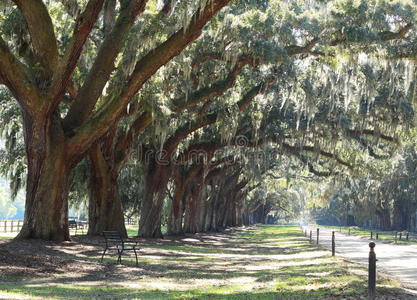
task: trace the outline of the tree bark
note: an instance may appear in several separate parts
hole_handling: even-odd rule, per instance
[[[178,175],[177,173],[174,179],[175,190],[173,198],[171,202],[171,207],[168,219],[168,235],[179,235],[183,234],[183,224],[184,204],[184,200],[186,189],[185,179],[182,175],[178,169]]]
[[[190,187],[190,191],[188,199],[186,203],[186,207],[184,223],[184,232],[189,233],[195,233],[199,232],[199,228],[201,228],[200,224],[201,202],[201,195],[203,186],[200,180],[196,180],[192,186]]]
[[[182,235],[183,233],[183,204],[181,200],[178,204],[175,204],[172,200],[171,205],[171,207],[170,212],[168,217],[167,230],[167,234],[170,235]],[[174,211],[174,205],[178,205],[177,210],[179,211],[177,215]]]
[[[141,211],[138,236],[149,238],[161,238],[163,237],[161,229],[161,213],[168,181],[170,177],[170,169],[168,165],[164,165],[157,162],[156,159],[152,159],[148,164],[147,172],[145,180],[145,190],[144,197],[141,203]]]
[[[102,233],[102,231],[108,230],[120,232],[123,236],[127,237],[127,233],[124,222],[123,208],[118,193],[118,183],[117,183],[119,172],[112,164],[112,160],[106,160],[99,145],[94,145],[90,151],[89,154],[91,165],[90,184],[89,188],[90,192],[89,203],[89,226],[88,235],[98,235]]]
[[[68,193],[70,172],[72,168],[71,163],[67,158],[66,147],[66,141],[57,115],[51,119],[39,120],[35,120],[30,116],[24,113],[24,126],[26,150],[28,159],[28,168],[26,192],[25,217],[23,226],[17,238],[36,238],[59,241],[69,240],[68,219],[68,205],[67,201]]]

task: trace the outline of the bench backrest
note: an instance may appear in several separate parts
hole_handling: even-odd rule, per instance
[[[107,245],[116,245],[120,244],[123,245],[124,243],[123,237],[121,235],[118,231],[103,231],[103,236],[105,239]]]
[[[68,222],[68,226],[71,227],[76,227],[77,226],[77,222],[74,220],[69,220]]]

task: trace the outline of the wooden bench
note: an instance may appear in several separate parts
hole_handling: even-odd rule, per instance
[[[121,257],[124,251],[134,251],[136,262],[136,266],[138,266],[138,259],[136,250],[139,248],[136,248],[138,244],[137,241],[133,241],[125,240],[118,231],[103,231],[103,236],[105,240],[105,248],[102,255],[101,260],[102,263],[107,250],[116,250],[118,255],[118,259],[117,262],[118,263],[122,264]]]
[[[78,225],[76,221],[74,220],[69,220],[68,222],[68,226],[69,230],[75,230],[75,235],[77,235]]]

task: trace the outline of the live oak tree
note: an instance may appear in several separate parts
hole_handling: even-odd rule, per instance
[[[236,42],[232,37],[230,42],[227,42],[228,45],[234,42],[241,47],[242,51],[235,51],[233,58],[236,62],[235,67],[227,78],[228,80],[227,85],[223,82],[223,87],[232,88],[236,86],[230,78],[235,78],[236,74],[235,70],[239,67],[239,64],[248,64],[256,69],[258,66],[270,63],[281,63],[284,57],[289,57],[292,55],[303,54],[303,53],[323,56],[327,55],[323,52],[315,52],[311,49],[318,44],[320,40],[318,37],[313,37],[307,41],[305,46],[289,46],[281,49],[276,47],[272,44],[268,44],[268,40],[257,43],[256,39],[254,45],[258,45],[261,50],[253,55],[244,53],[246,44],[244,42],[245,39],[240,37]],[[152,236],[160,236],[159,229],[155,232],[154,228],[160,227],[158,221],[154,224],[148,220],[160,220],[159,212],[161,211],[164,196],[163,192],[168,181],[169,175],[169,171],[167,167],[155,162],[150,169],[153,173],[155,181],[150,182],[144,185],[152,189],[158,189],[159,192],[151,194],[159,195],[157,200],[151,201],[147,200],[141,203],[144,205],[151,205],[148,207],[142,206],[141,213],[142,215],[140,227],[142,236],[146,230],[145,236],[149,235],[150,231]],[[384,31],[380,33],[374,33],[369,35],[379,41],[388,41],[394,39],[404,38],[411,27],[405,23],[404,28],[400,28],[397,33],[393,32]],[[210,63],[214,61],[228,60],[227,51],[225,48],[222,55],[215,52],[203,53],[197,63],[199,64]],[[349,42],[356,43],[356,40],[349,41],[347,38],[332,39],[328,37],[324,41],[322,47],[326,49],[334,47],[340,44],[349,44]],[[357,139],[361,139],[358,135],[363,134],[373,134],[375,130],[364,129],[360,130],[356,129],[347,130],[348,134]],[[217,92],[222,92],[215,83],[212,87],[216,97],[223,96]],[[193,130],[190,122],[183,131],[191,133]],[[165,155],[169,158],[173,152],[163,147],[161,149],[166,150]],[[296,147],[286,144],[287,150],[292,151],[296,150]],[[190,85],[194,82],[201,79],[191,76]],[[348,104],[350,96],[346,94],[345,100]],[[206,99],[198,96],[196,99],[197,104],[200,99]],[[214,63],[208,66],[216,70]],[[309,146],[305,148],[312,150],[315,146]],[[304,107],[297,110],[300,112],[304,109],[309,110]],[[260,53],[269,54],[267,58]],[[146,228],[150,226],[152,227],[149,232]],[[145,211],[152,211],[150,215]],[[332,49],[329,55],[332,58]],[[342,88],[339,85],[335,90]],[[207,108],[201,105],[202,110]],[[193,94],[189,98],[194,99]],[[326,154],[332,157],[334,154]],[[161,170],[166,168],[166,172]],[[228,128],[229,132],[233,131]],[[367,142],[362,139],[363,143]],[[196,95],[199,91],[197,89]],[[311,111],[306,113],[313,113]],[[300,117],[301,113],[297,115]],[[256,50],[252,50],[251,53]]]
[[[116,89],[106,92],[106,85],[116,75],[113,70],[119,66],[118,58],[124,47],[128,33],[146,19],[137,18],[149,9],[146,0],[121,1],[116,4],[117,18],[109,33],[97,46],[96,56],[89,66],[86,76],[78,82],[74,82],[74,73],[77,69],[84,47],[92,32],[104,26],[100,16],[105,0],[89,0],[72,23],[72,35],[67,34],[64,45],[62,39],[58,41],[55,30],[55,22],[52,18],[45,3],[41,0],[25,1],[15,0],[6,12],[10,14],[20,14],[25,23],[21,26],[28,32],[29,45],[24,45],[27,49],[12,49],[10,42],[0,38],[0,82],[9,89],[20,106],[22,112],[28,171],[26,187],[27,191],[25,221],[19,238],[39,238],[57,240],[69,239],[67,220],[68,203],[67,198],[70,171],[86,153],[92,145],[108,132],[149,78],[162,66],[168,62],[200,35],[203,28],[211,18],[230,1],[225,0],[201,1],[185,9],[187,23],[182,26],[170,27],[162,34],[156,37],[156,45],[145,45],[142,55],[135,61],[133,70],[123,78],[124,82]],[[76,84],[80,86],[73,95],[68,108],[63,108],[62,104]]]
[[[180,114],[173,119],[171,113],[156,118],[148,133],[149,141],[145,144],[154,150],[162,149],[172,156],[184,140],[197,129],[217,123],[221,119],[226,125],[221,130],[230,138],[237,121],[232,118],[244,107],[232,108],[248,93],[252,98],[272,83],[269,76],[277,65],[293,62],[301,68],[309,69],[310,73],[279,90],[282,95],[267,100],[281,102],[272,111],[285,113],[274,115],[287,120],[282,128],[277,127],[267,139],[281,145],[281,150],[296,155],[314,170],[311,161],[301,150],[345,162],[338,158],[343,147],[335,142],[334,131],[342,128],[343,135],[373,152],[372,145],[361,136],[378,135],[379,128],[350,126],[339,112],[333,120],[325,120],[342,98],[345,109],[356,100],[352,95],[366,95],[365,108],[373,106],[374,89],[367,73],[358,82],[351,82],[349,72],[356,72],[355,59],[369,61],[388,54],[378,52],[379,48],[391,51],[413,34],[414,13],[411,3],[357,1],[300,2],[288,4],[280,1],[236,1],[202,34],[201,29],[228,1],[201,1],[188,6],[182,2],[175,9],[170,1],[164,1],[160,11],[156,10],[154,1],[149,1],[149,7],[145,10],[146,1],[89,1],[85,6],[69,4],[75,1],[63,1],[69,23],[74,28],[72,36],[56,22],[40,0],[30,4],[16,0],[5,14],[22,19],[22,26],[11,29],[8,41],[1,40],[0,81],[8,87],[21,106],[24,126],[28,168],[26,222],[20,236],[64,240],[69,237],[66,226],[67,192],[70,171],[81,158],[88,154],[92,163],[90,218],[92,222],[91,234],[110,227],[123,231],[121,206],[114,196],[119,172],[128,156],[132,136],[137,135],[150,121],[146,111],[129,106],[139,106],[136,95],[146,87],[163,92],[153,95],[166,100],[172,112]],[[160,236],[160,213],[171,172],[154,157],[147,162],[144,197],[141,201],[141,236]],[[202,38],[181,59],[186,70],[181,73],[159,71],[150,82],[150,77],[201,34]],[[23,36],[16,45],[10,42],[16,32]],[[404,52],[402,47],[397,56],[412,56],[412,51]],[[287,119],[287,107],[293,107],[294,114]],[[319,85],[323,78],[328,78],[328,88]],[[321,97],[330,99],[328,104],[316,102]],[[109,211],[114,213],[115,219],[105,218]],[[130,49],[142,41],[139,51]],[[313,127],[315,120],[321,120],[321,126]],[[370,117],[365,126],[377,120]],[[224,107],[220,106],[225,99],[229,103]],[[333,73],[329,70],[338,68],[340,72]],[[337,110],[344,111],[343,106],[337,105]],[[185,15],[182,29],[181,14]],[[272,80],[285,74],[279,73]],[[164,90],[163,83],[170,83]],[[127,123],[121,119],[131,118]],[[273,117],[267,122],[274,123]],[[260,103],[267,101],[256,99]]]

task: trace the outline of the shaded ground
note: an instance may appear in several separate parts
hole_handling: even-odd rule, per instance
[[[377,267],[382,269],[386,272],[395,276],[407,287],[416,291],[417,296],[417,245],[384,243],[379,241],[367,239],[370,237],[365,237],[349,235],[335,231],[336,251],[339,255],[363,263],[368,263],[369,244],[372,240],[376,243],[375,252],[378,260]],[[320,244],[331,250],[331,239],[332,229],[320,227]],[[311,227],[313,234],[313,240],[316,236],[316,227]]]
[[[123,265],[115,265],[115,255],[106,258],[104,263],[98,262],[103,249],[99,238],[76,237],[73,241],[58,244],[38,241],[22,241],[0,240],[0,299],[130,299],[134,298],[147,299],[366,299],[366,270],[364,266],[329,257],[329,252],[315,247],[309,244],[296,226],[261,226],[235,229],[223,233],[191,235],[179,238],[168,238],[161,240],[140,240],[141,245],[139,267],[134,267],[134,256],[123,257]],[[390,299],[414,299],[416,298],[403,292],[394,282],[387,280],[379,280],[378,291]]]

